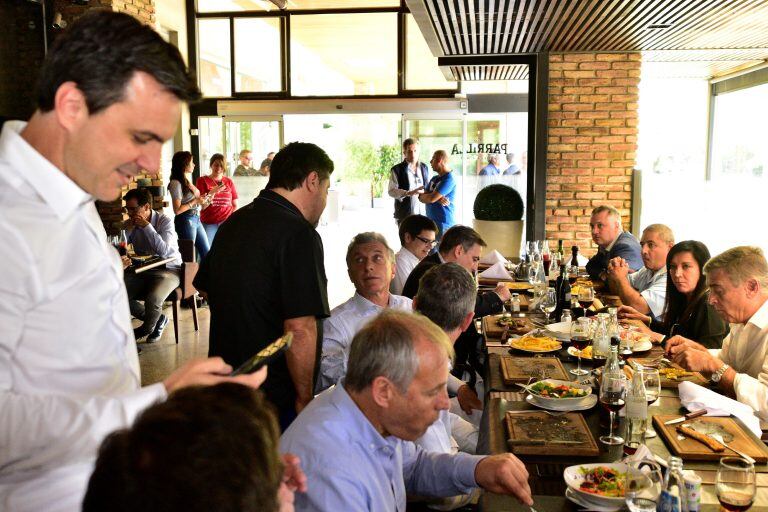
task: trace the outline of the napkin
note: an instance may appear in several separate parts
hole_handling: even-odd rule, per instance
[[[479,277],[483,278],[492,279],[504,279],[511,280],[513,279],[509,272],[506,269],[503,262],[497,262],[487,269],[479,274]]]
[[[507,263],[508,261],[503,256],[503,255],[496,250],[494,250],[489,253],[485,255],[480,259],[480,263],[485,264],[492,265],[498,263]]]
[[[738,418],[759,438],[762,433],[759,420],[751,407],[747,405],[690,382],[685,381],[678,384],[679,395],[682,405],[690,411],[695,411],[703,408],[707,408],[707,416],[734,416]]]

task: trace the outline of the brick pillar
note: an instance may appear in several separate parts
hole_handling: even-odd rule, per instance
[[[549,120],[547,154],[546,235],[549,240],[563,239],[566,248],[577,244],[584,255],[592,255],[596,249],[589,232],[590,211],[596,206],[606,204],[616,207],[621,214],[625,229],[631,229],[631,186],[637,146],[638,104],[638,90],[641,63],[639,53],[573,53],[569,54],[551,54],[549,62]]]

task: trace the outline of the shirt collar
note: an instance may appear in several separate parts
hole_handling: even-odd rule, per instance
[[[372,302],[361,295],[356,291],[352,299],[357,307],[361,309],[375,309],[379,311],[383,310],[384,308]],[[388,301],[388,306],[392,305],[393,294],[390,293]]]
[[[408,259],[417,263],[420,261],[417,256],[405,247],[402,247],[398,254],[401,254]]]
[[[342,379],[334,388],[332,391],[331,401],[344,417],[345,415],[348,420],[346,423],[354,437],[356,442],[369,447],[373,450],[375,450],[390,446],[388,441],[379,433],[351,398],[344,387]]]
[[[17,174],[33,188],[41,198],[55,213],[60,219],[64,220],[85,203],[93,201],[93,197],[84,191],[62,171],[45,158],[24,139],[20,136],[27,123],[19,121],[9,121],[4,124],[0,140],[0,154],[5,156],[11,168],[18,170]]]
[[[286,198],[270,189],[263,189],[259,194],[255,200],[261,199],[276,203],[294,213],[303,219],[306,220],[298,208]]]
[[[768,299],[762,305],[749,320],[748,322],[756,326],[762,330],[768,326]]]
[[[437,254],[437,255],[441,264],[447,263],[446,262],[446,261],[442,256],[439,251],[435,253]]]
[[[620,232],[618,236],[603,250],[606,252],[610,252],[618,240],[622,233]]]

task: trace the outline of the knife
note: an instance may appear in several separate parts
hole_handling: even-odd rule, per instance
[[[667,421],[663,424],[670,425],[678,423],[695,418],[701,416],[705,415],[708,411],[705,409],[700,409],[700,410],[689,413],[683,416]]]

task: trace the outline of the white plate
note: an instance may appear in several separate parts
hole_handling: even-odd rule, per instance
[[[635,342],[632,348],[632,352],[644,352],[650,350],[653,346],[652,342],[648,338]]]
[[[615,512],[621,510],[621,506],[599,506],[585,499],[579,494],[568,487],[565,492],[565,497],[572,502],[585,509],[592,512]]]
[[[539,398],[532,395],[526,395],[526,402],[537,407],[553,411],[580,411],[590,409],[596,405],[598,401],[598,397],[593,393],[577,402],[563,403],[548,401],[550,402],[542,402]]]
[[[582,500],[600,507],[615,507],[620,508],[624,506],[625,502],[625,497],[606,497],[581,491],[579,488],[584,479],[581,468],[591,469],[597,467],[608,467],[622,473],[627,473],[627,465],[623,463],[595,463],[591,464],[582,464],[571,466],[565,469],[563,476],[568,488],[572,491]]]
[[[570,339],[571,322],[559,322],[557,323],[549,324],[545,326],[546,331],[550,334],[558,339],[566,341]]]
[[[577,403],[587,398],[592,392],[591,386],[581,384],[577,382],[571,381],[552,379],[548,378],[534,383],[527,386],[528,392],[541,403]],[[540,395],[536,393],[530,388],[540,383],[545,383],[555,387],[562,385],[580,389],[586,392],[586,395],[578,397],[566,397],[562,398],[546,397]]]

